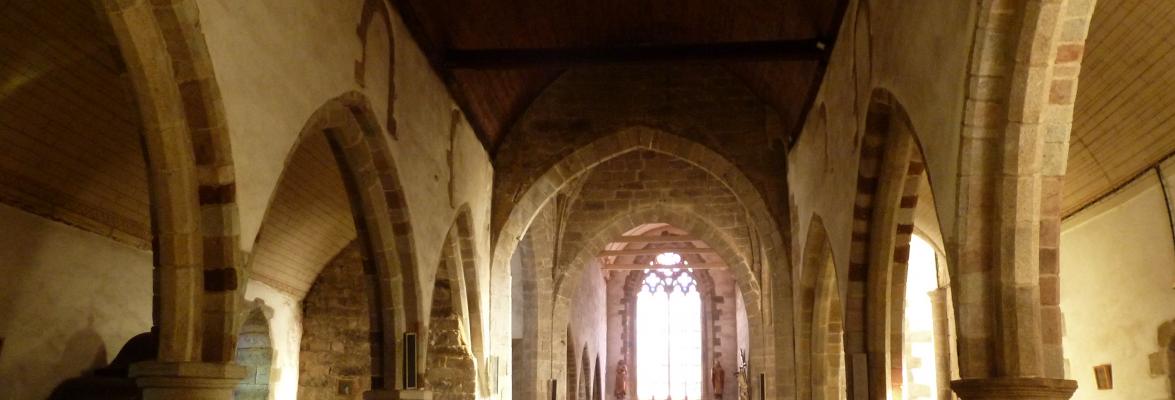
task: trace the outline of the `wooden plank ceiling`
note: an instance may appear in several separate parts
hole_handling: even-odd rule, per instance
[[[1167,0],[1140,0],[1128,2],[1099,1],[1091,24],[1076,102],[1063,203],[1063,215],[1069,215],[1121,186],[1172,154],[1175,149],[1175,90],[1175,40],[1175,2]]]
[[[253,250],[253,256],[250,268],[251,277],[300,298],[305,296],[326,264],[357,237],[351,207],[337,162],[324,135],[317,134],[305,137],[291,157],[282,175]]]
[[[549,50],[586,49],[607,53],[609,49],[641,47],[700,47],[708,51],[729,44],[817,40],[829,47],[843,11],[843,0],[808,1],[804,0],[681,0],[672,2],[651,0],[503,0],[497,1],[463,0],[396,0],[396,5],[418,41],[445,78],[490,152],[494,151],[513,122],[537,95],[568,66],[539,63],[505,68],[460,68],[446,62],[446,54],[471,50],[541,49]],[[823,56],[801,60],[785,59],[723,60],[724,64],[746,81],[748,86],[779,112],[783,121],[799,121],[809,105],[823,72]]]
[[[140,136],[140,120],[131,94],[129,81],[122,79],[123,69],[118,49],[110,44],[113,34],[107,24],[100,19],[93,4],[71,0],[6,2],[0,13],[0,201],[48,218],[59,220],[141,248],[150,248],[151,237],[147,171]]]

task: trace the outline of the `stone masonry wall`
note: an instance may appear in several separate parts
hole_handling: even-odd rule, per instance
[[[465,340],[462,323],[463,319],[454,306],[455,284],[450,278],[450,265],[441,265],[434,286],[429,328],[426,385],[433,393],[433,398],[437,400],[472,400],[476,398],[476,381],[474,360],[469,345]]]
[[[546,88],[521,117],[503,141],[495,157],[495,185],[492,229],[498,229],[505,222],[513,204],[512,196],[517,196],[554,164],[586,144],[629,127],[641,125],[664,130],[709,147],[733,162],[755,185],[781,220],[787,216],[781,207],[786,204],[786,184],[780,173],[787,151],[782,143],[785,131],[780,125],[776,112],[761,101],[740,79],[722,68],[700,67],[614,67],[610,68],[583,68],[570,70]]]
[[[236,350],[236,363],[246,367],[247,371],[246,377],[236,388],[234,392],[234,400],[268,400],[270,389],[270,379],[274,350],[271,344],[268,322],[260,309],[256,309],[250,313],[240,330]]]
[[[720,181],[701,169],[675,157],[650,151],[634,151],[605,162],[590,171],[567,217],[566,230],[563,236],[562,266],[582,248],[583,242],[605,227],[616,217],[644,208],[663,206],[692,211],[714,222],[738,249],[750,249],[750,237],[745,210],[734,195]],[[746,259],[751,259],[751,254],[739,254]]]
[[[357,243],[353,242],[345,248],[323,269],[303,302],[304,318],[303,323],[304,331],[301,346],[299,400],[362,400],[362,393],[370,388],[371,361],[370,340],[370,314],[361,254]]]

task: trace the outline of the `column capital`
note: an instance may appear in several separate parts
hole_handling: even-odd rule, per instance
[[[951,382],[951,388],[962,400],[1068,400],[1073,394],[1077,387],[1077,382],[1072,380],[1045,378],[1027,378],[989,378],[956,380]]]
[[[147,361],[134,364],[130,367],[129,375],[143,391],[143,400],[232,400],[233,390],[246,374],[246,367],[230,363],[170,362]]]

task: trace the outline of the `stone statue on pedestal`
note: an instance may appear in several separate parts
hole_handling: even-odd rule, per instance
[[[616,380],[614,386],[614,395],[617,400],[626,400],[628,392],[627,384],[628,382],[628,372],[625,364],[623,360],[617,361],[616,374]]]
[[[712,369],[711,380],[711,385],[715,400],[721,400],[723,397],[725,377],[725,372],[720,361],[716,360]]]

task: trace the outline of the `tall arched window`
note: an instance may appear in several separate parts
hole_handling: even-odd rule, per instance
[[[637,299],[636,332],[637,400],[702,399],[702,304],[692,270],[685,268],[648,269]]]

